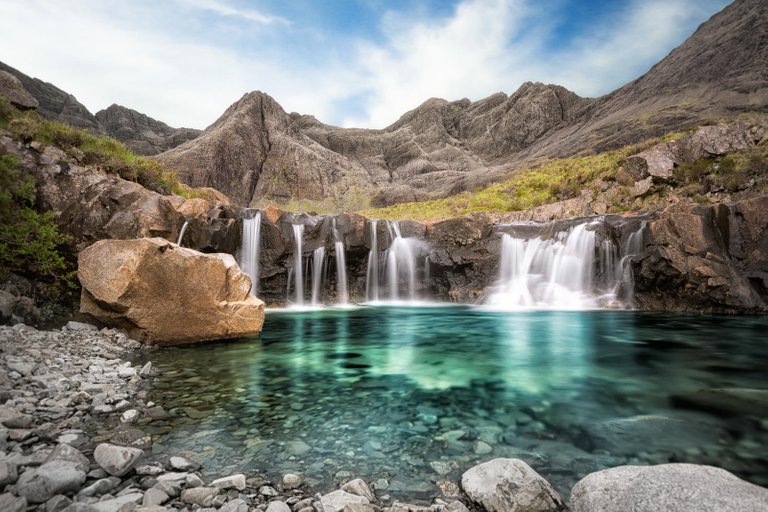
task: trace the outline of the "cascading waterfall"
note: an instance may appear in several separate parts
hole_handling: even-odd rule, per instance
[[[295,253],[294,270],[293,274],[295,281],[294,291],[295,290],[294,304],[301,307],[304,303],[304,294],[303,271],[302,239],[303,237],[304,225],[300,224],[293,224],[293,230],[295,242]]]
[[[182,241],[186,230],[189,224],[189,220],[187,218],[184,223],[182,227],[177,241],[177,245],[181,246],[182,245]]]
[[[349,296],[347,282],[347,274],[345,258],[345,248],[344,243],[336,227],[336,221],[334,218],[332,222],[335,244],[336,268],[337,274],[337,303],[340,304],[345,305],[349,303]]]
[[[369,301],[379,301],[379,271],[377,237],[377,229],[378,219],[370,219],[371,239],[371,247],[368,258],[366,278],[366,299]]]
[[[311,302],[313,306],[317,306],[321,304],[323,285],[324,285],[323,278],[323,268],[325,260],[325,247],[321,246],[314,250],[312,262],[313,262],[312,269],[312,293]]]
[[[494,306],[513,309],[520,308],[587,309],[608,306],[617,307],[621,295],[631,306],[631,256],[641,250],[643,225],[628,238],[626,246],[620,252],[614,242],[607,238],[597,247],[594,226],[597,222],[579,224],[556,234],[553,238],[546,240],[539,238],[517,238],[507,234],[503,234],[499,279],[495,290],[489,298],[488,303]],[[596,267],[599,277],[596,281],[592,273]]]
[[[403,238],[397,221],[388,221],[388,224],[392,241],[387,253],[387,271],[390,300],[395,301],[406,299],[411,300],[415,299],[416,279],[416,259],[413,245],[414,239]],[[404,286],[406,294],[404,295],[400,292],[401,284]]]
[[[243,226],[241,247],[240,254],[241,259],[240,264],[241,269],[252,279],[251,295],[256,295],[258,291],[259,279],[260,234],[261,222],[261,212],[257,210],[253,217],[243,219]],[[180,240],[184,230],[182,229]]]

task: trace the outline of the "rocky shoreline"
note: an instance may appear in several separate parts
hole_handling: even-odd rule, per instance
[[[120,332],[71,321],[60,330],[40,331],[26,325],[0,326],[0,510],[11,512],[38,510],[49,512],[157,512],[183,510],[238,512],[260,511],[277,512],[407,512],[487,510],[566,510],[566,504],[548,482],[520,459],[495,459],[467,469],[459,483],[451,483],[430,506],[403,503],[373,492],[364,480],[350,475],[336,491],[321,495],[309,487],[300,475],[286,474],[278,481],[271,481],[263,474],[232,474],[206,482],[201,476],[199,464],[177,454],[153,453],[151,437],[134,426],[143,419],[166,416],[163,406],[147,401],[154,372],[151,362],[139,367],[124,359],[132,352],[150,349]],[[768,507],[768,490],[746,482],[721,469],[691,464],[664,464],[653,466],[625,466],[592,473],[573,487],[571,509],[578,511],[615,510],[622,507],[637,510],[677,510],[687,509],[752,510]],[[93,425],[115,424],[108,433],[98,432]]]

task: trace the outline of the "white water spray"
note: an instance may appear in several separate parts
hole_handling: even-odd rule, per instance
[[[302,264],[303,260],[302,249],[302,242],[304,227],[304,225],[298,224],[293,224],[293,230],[295,242],[295,253],[294,270],[293,274],[295,279],[295,293],[294,304],[300,306],[304,304],[303,271]]]
[[[185,220],[185,221],[182,227],[177,241],[177,245],[181,246],[182,245],[182,241],[186,230],[189,224],[189,220]]]
[[[312,295],[311,302],[313,306],[317,306],[321,304],[321,297],[323,286],[323,268],[325,260],[325,247],[321,246],[314,250],[313,254],[312,279]]]
[[[366,299],[369,301],[379,301],[379,269],[377,239],[377,229],[378,219],[370,219],[371,239],[371,247],[368,258],[366,281]]]

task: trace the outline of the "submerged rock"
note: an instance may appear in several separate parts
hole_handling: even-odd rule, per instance
[[[225,254],[205,254],[189,249],[182,248],[164,239],[154,238],[135,240],[101,240],[80,253],[78,260],[78,276],[83,287],[81,299],[81,312],[90,314],[105,323],[127,329],[132,337],[148,343],[171,345],[254,334],[260,332],[264,319],[264,303],[250,294],[251,282],[247,275],[241,272],[232,256]]]
[[[574,512],[604,512],[622,510],[631,510],[635,512],[678,512],[698,510],[709,510],[721,512],[734,512],[768,510],[768,490],[742,480],[725,470],[709,466],[690,464],[664,464],[655,466],[623,466],[593,473],[582,479],[574,486],[571,496],[571,504]]]
[[[565,504],[558,494],[550,484],[523,461],[519,459],[495,459],[473,467],[463,474],[461,481],[461,485],[464,491],[471,500],[480,505],[490,512],[504,512],[512,510],[539,511],[543,512],[565,510]]]

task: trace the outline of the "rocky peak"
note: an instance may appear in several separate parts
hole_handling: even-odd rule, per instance
[[[100,125],[101,129],[109,135],[124,143],[132,150],[138,154],[145,155],[153,155],[168,150],[196,137],[202,131],[188,128],[173,128],[144,114],[116,104],[114,104],[106,109],[97,112],[95,116]]]

